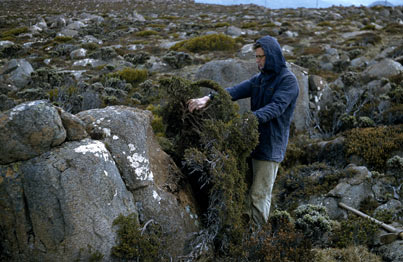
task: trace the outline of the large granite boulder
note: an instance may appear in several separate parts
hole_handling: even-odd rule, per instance
[[[370,66],[362,73],[363,77],[374,78],[390,77],[402,74],[403,70],[403,66],[399,63],[391,59],[387,58],[381,61]]]
[[[51,147],[59,145],[65,141],[66,135],[66,131],[63,126],[58,110],[48,102],[40,100],[21,104],[11,109],[0,114],[0,164],[7,164],[16,161],[29,159],[48,151]]]
[[[132,195],[128,192],[112,157],[102,142],[87,139],[79,142],[68,142],[41,155],[26,161],[0,166],[0,223],[2,244],[9,261],[79,261],[88,261],[89,257],[96,252],[103,254],[105,261],[110,261],[110,248],[117,244],[113,220],[121,214],[126,215],[136,212]]]
[[[146,222],[151,219],[161,225],[166,235],[167,250],[173,256],[183,255],[185,247],[189,238],[197,229],[198,222],[196,218],[194,202],[188,188],[179,186],[178,183],[181,178],[181,173],[172,160],[160,147],[154,136],[151,126],[152,114],[148,111],[122,106],[114,106],[101,109],[94,109],[78,113],[78,117],[86,123],[87,131],[91,136],[105,143],[114,160],[127,187],[133,194],[134,200],[139,210],[140,221]]]
[[[12,83],[18,88],[20,89],[25,87],[29,82],[31,78],[31,73],[34,71],[31,64],[26,60],[24,59],[12,59],[4,66],[3,71],[2,73],[8,75],[8,80]]]
[[[122,106],[84,111],[77,115],[72,115],[43,101],[36,101],[20,105],[1,115],[2,162],[0,168],[0,258],[9,261],[88,261],[95,254],[102,254],[102,261],[116,261],[115,257],[111,256],[111,248],[117,244],[116,229],[112,223],[120,214],[127,215],[134,213],[142,225],[152,220],[162,228],[161,243],[166,243],[164,253],[174,258],[186,255],[189,242],[199,229],[195,203],[189,188],[179,183],[182,178],[181,172],[166,153],[162,151],[154,137],[150,123],[152,116],[150,112]]]

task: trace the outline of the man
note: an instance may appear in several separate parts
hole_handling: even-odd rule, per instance
[[[254,48],[256,55],[256,62],[260,72],[251,78],[235,86],[226,89],[231,96],[233,101],[244,98],[251,97],[251,110],[258,120],[259,143],[252,153],[253,181],[250,191],[250,215],[257,224],[262,225],[267,222],[270,210],[272,190],[280,162],[284,159],[286,149],[288,141],[291,121],[296,102],[299,92],[298,82],[295,76],[286,66],[285,60],[282,54],[280,46],[275,38],[267,36],[261,38],[254,44]],[[213,97],[211,94],[197,99],[192,99],[188,101],[188,108],[190,112],[204,108]]]

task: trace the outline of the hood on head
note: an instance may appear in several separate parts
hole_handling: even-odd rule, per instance
[[[272,72],[274,71],[277,75],[281,70],[281,68],[286,67],[285,59],[282,53],[281,48],[279,44],[275,38],[270,36],[265,36],[256,41],[259,43],[264,51],[266,57],[265,60],[265,64],[263,70],[265,72]]]

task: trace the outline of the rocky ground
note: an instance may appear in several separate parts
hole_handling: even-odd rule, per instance
[[[103,112],[97,110],[114,104],[151,110],[158,120],[158,110],[152,110],[166,102],[159,86],[159,80],[166,77],[179,76],[192,81],[204,78],[214,80],[225,88],[256,74],[252,44],[259,37],[267,35],[277,37],[289,65],[298,78],[301,90],[291,139],[285,160],[281,166],[275,189],[274,209],[285,210],[298,218],[298,206],[317,205],[326,207],[327,220],[337,221],[332,233],[354,224],[358,230],[360,222],[351,222],[352,215],[337,206],[341,201],[401,229],[403,222],[402,202],[403,192],[403,7],[335,7],[324,9],[286,9],[272,10],[253,5],[224,6],[196,4],[191,1],[68,1],[0,1],[0,120],[2,148],[0,163],[0,187],[9,170],[25,173],[34,162],[47,161],[43,154],[39,161],[35,157],[66,141],[78,141],[89,136],[96,141],[103,140],[112,157],[119,157],[119,150],[132,151],[113,139],[110,132],[114,125],[103,126],[109,133],[94,131],[103,114],[118,122],[118,110],[131,116],[131,109],[110,108]],[[315,234],[317,247],[343,248],[347,246],[363,246],[386,261],[402,261],[401,240],[382,242],[377,234],[370,242],[358,237],[348,245],[332,239],[332,234],[311,230],[311,236]],[[34,108],[30,117],[55,128],[57,136],[42,145],[31,137],[24,142],[24,120],[11,120],[12,116],[23,111],[22,108]],[[130,160],[109,167],[108,172],[120,173],[129,191],[137,187],[125,173],[130,173]],[[216,35],[229,37],[234,40],[228,48],[211,47],[206,37]],[[65,154],[72,161],[78,146],[90,147],[93,142],[85,140],[79,145],[67,144],[64,153],[51,151],[56,159]],[[122,190],[118,205],[126,214],[135,209],[128,191]],[[199,42],[206,41],[206,46],[194,48],[176,48],[176,44],[199,37]],[[46,112],[54,121],[39,118],[43,102],[27,103],[36,100],[47,100]],[[79,134],[58,132],[77,122]],[[17,141],[31,145],[28,149],[21,145],[16,151],[6,149],[21,144],[8,142]],[[172,227],[176,230],[193,228],[184,222]],[[120,129],[118,134],[127,138],[127,143],[136,139]],[[58,242],[50,237],[42,245],[48,248]],[[11,224],[0,224],[2,237],[13,233],[3,229]],[[106,236],[111,228],[108,218],[103,240],[113,241]],[[23,171],[18,171],[12,164],[23,160]],[[139,113],[145,126],[149,125],[147,113]],[[153,194],[161,184],[157,181],[148,198],[154,201]],[[24,189],[34,195],[37,189],[31,184]],[[51,132],[40,127],[40,137],[45,137]],[[14,246],[1,254],[9,255],[19,248]],[[104,250],[111,247],[90,238]],[[1,202],[0,207],[7,211],[13,208]],[[241,110],[247,111],[247,103],[240,102]],[[114,185],[122,186],[122,179],[115,179]],[[78,219],[76,224],[86,226],[84,220]],[[299,225],[316,224],[301,220]],[[5,242],[0,244],[0,250],[8,247]],[[192,198],[183,193],[181,200]],[[140,140],[136,147],[143,148]],[[131,203],[122,208],[126,200]]]

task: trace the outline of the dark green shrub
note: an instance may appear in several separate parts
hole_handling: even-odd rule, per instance
[[[233,248],[233,257],[235,257],[239,260],[227,260],[230,261],[249,261],[280,262],[305,262],[312,261],[311,243],[309,239],[305,239],[303,233],[296,228],[289,213],[285,211],[274,210],[270,216],[268,222],[260,229],[253,228],[252,233],[245,237],[243,243],[236,248]]]
[[[276,181],[275,191],[280,190],[276,195],[276,202],[282,209],[291,210],[289,211],[296,209],[302,199],[309,199],[310,196],[323,194],[327,193],[337,185],[340,179],[347,177],[351,177],[355,175],[350,172],[344,172],[323,163],[316,162],[310,165],[299,165],[289,169],[287,173],[283,175],[279,175]]]
[[[162,253],[164,252],[164,245],[161,241],[162,231],[160,227],[151,220],[143,225],[138,222],[137,214],[133,214],[126,216],[120,215],[113,221],[113,225],[117,226],[118,245],[113,247],[111,251],[112,255],[119,258],[128,259],[140,259],[140,261],[148,262],[161,261],[167,261]]]
[[[340,248],[345,248],[351,246],[355,246],[362,245],[367,246],[373,244],[374,238],[378,230],[379,226],[370,220],[360,217],[354,216],[350,216],[347,221],[346,219],[340,223],[340,227],[334,230],[332,237],[333,246]]]
[[[233,51],[236,47],[236,43],[234,39],[230,37],[223,34],[213,34],[209,35],[197,37],[187,40],[182,41],[178,43],[171,47],[171,50],[180,51],[188,51],[198,53],[196,52],[211,51]]]
[[[164,245],[161,242],[161,237],[162,233],[160,228],[151,221],[150,221],[144,225],[140,225],[136,214],[132,214],[128,216],[119,215],[112,224],[118,227],[117,233],[118,239],[118,245],[113,247],[111,251],[112,255],[118,258],[133,260],[135,259],[146,262],[165,261],[162,254]]]
[[[161,80],[161,87],[166,94],[167,103],[162,110],[164,123],[166,124],[166,137],[172,141],[173,149],[170,153],[176,162],[189,177],[199,198],[200,204],[204,212],[203,219],[204,224],[207,228],[201,241],[208,242],[215,245],[216,249],[223,254],[228,254],[230,246],[240,244],[244,230],[244,224],[240,217],[245,210],[247,190],[246,175],[248,167],[246,163],[246,159],[258,142],[257,121],[252,114],[239,115],[237,105],[231,101],[230,95],[213,81],[204,80],[193,83],[181,78],[174,77]],[[187,101],[192,98],[200,97],[200,87],[206,87],[216,91],[217,95],[204,110],[190,113],[187,108]]]

